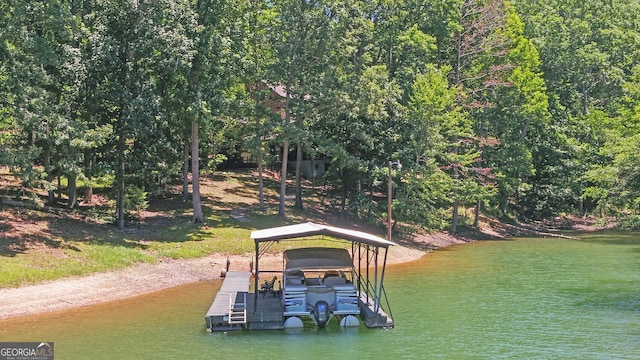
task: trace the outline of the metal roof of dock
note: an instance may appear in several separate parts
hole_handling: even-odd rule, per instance
[[[384,248],[395,245],[395,243],[374,235],[360,231],[341,228],[309,222],[305,223],[297,224],[252,231],[251,238],[257,243],[268,241],[274,241],[312,236],[322,235],[334,237]]]

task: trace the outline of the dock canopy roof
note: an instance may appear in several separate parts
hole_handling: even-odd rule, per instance
[[[378,247],[386,248],[397,244],[374,235],[359,231],[346,229],[309,222],[308,223],[296,224],[260,230],[256,230],[251,233],[251,237],[256,243],[268,241],[274,241],[320,235],[329,236],[366,244]]]
[[[286,270],[299,269],[305,269],[319,268],[324,269],[352,267],[352,259],[349,253],[346,249],[336,248],[321,248],[315,247],[313,248],[301,248],[285,250],[283,256]]]

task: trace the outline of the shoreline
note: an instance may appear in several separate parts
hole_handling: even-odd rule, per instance
[[[202,258],[192,259],[165,259],[155,264],[145,263],[137,264],[123,269],[97,273],[85,276],[72,277],[13,288],[0,289],[0,320],[6,320],[68,310],[126,299],[195,282],[222,279],[220,275],[226,267],[227,258],[231,260],[229,270],[240,270],[249,271],[253,254],[227,256],[223,254],[213,254]],[[389,247],[388,264],[399,264],[416,260],[428,253],[425,251],[402,246]],[[266,254],[259,259],[262,266],[277,268],[281,266],[282,259],[280,255]]]
[[[234,255],[216,253],[205,257],[192,259],[162,259],[157,263],[141,263],[122,269],[102,272],[84,276],[71,277],[13,288],[0,288],[0,321],[67,310],[126,299],[195,282],[221,279],[221,273],[225,270],[227,259],[231,260],[229,270],[249,271],[254,254]],[[612,227],[599,227],[572,218],[560,220],[561,226],[535,226],[509,225],[495,221],[483,223],[482,228],[453,235],[445,232],[433,233],[416,233],[397,242],[397,246],[390,247],[387,261],[388,265],[407,263],[421,258],[431,251],[472,242],[533,234],[563,238],[573,238],[561,234],[561,230],[593,231],[606,229]],[[265,254],[260,259],[261,268],[270,267],[277,270],[281,267],[282,258],[280,254]]]

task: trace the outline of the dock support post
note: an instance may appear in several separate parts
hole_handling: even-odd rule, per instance
[[[258,242],[255,242],[255,261],[254,282],[254,313],[257,309],[258,287],[259,267],[259,247]]]

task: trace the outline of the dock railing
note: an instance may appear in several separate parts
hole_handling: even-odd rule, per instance
[[[229,324],[246,324],[247,320],[247,300],[246,298],[247,296],[245,292],[243,295],[243,302],[240,303],[236,302],[236,297],[234,297],[234,294],[230,294],[229,304],[228,321]]]
[[[382,296],[386,305],[385,306],[381,306],[391,319],[393,319],[394,318],[392,312],[387,296],[384,286],[381,286]]]
[[[382,284],[378,284],[378,288],[370,281],[365,279],[359,275],[358,277],[359,289],[364,289],[364,294],[360,294],[365,296],[368,303],[370,299],[373,303],[374,307],[372,310],[378,313],[380,308],[385,313],[393,320],[393,317],[389,301],[384,287]]]

